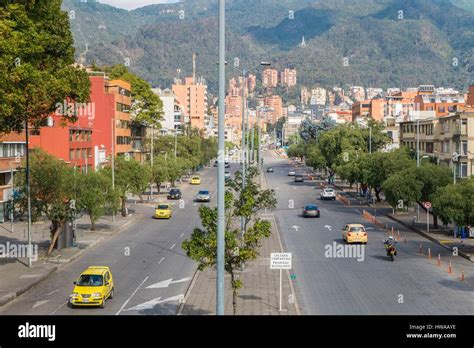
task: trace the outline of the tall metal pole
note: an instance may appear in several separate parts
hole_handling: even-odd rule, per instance
[[[254,160],[255,159],[254,152],[255,151],[254,148],[255,128],[253,124],[251,132],[251,146],[250,157],[249,161],[252,163]]]
[[[216,295],[216,315],[224,315],[225,309],[224,310],[225,300],[224,294],[225,286],[224,288],[225,240],[225,176],[224,178],[225,170],[224,164],[225,148],[225,59],[225,0],[219,0],[219,89],[218,122],[218,169],[217,192],[218,213],[217,236],[217,262]]]
[[[262,156],[261,152],[262,144],[262,140],[261,127],[262,129],[260,114],[257,110],[258,122],[258,140],[257,144],[258,148],[258,166],[260,173],[260,184],[262,184],[263,170]]]
[[[151,136],[151,147],[150,162],[152,170],[153,172],[154,170],[154,125],[151,126],[152,131]],[[153,199],[153,183],[151,183],[150,186],[150,201],[154,200]]]
[[[246,161],[247,157],[246,150],[246,110],[245,93],[245,89],[244,84],[246,73],[245,68],[242,72],[242,129],[242,152],[241,150],[242,156],[242,192],[245,188],[246,184]],[[241,216],[241,236],[243,237],[244,233],[245,223],[245,218]]]
[[[417,120],[417,131],[416,144],[417,151],[416,149],[417,157],[417,167],[420,167],[420,151],[419,140],[420,142],[419,135],[420,135],[419,132],[420,127],[419,126],[419,117]],[[417,205],[417,221],[419,221],[420,211],[420,207],[418,203]]]
[[[369,126],[369,152],[371,155],[372,151],[372,128],[373,127]]]
[[[177,155],[177,131],[175,128],[175,137],[174,152],[174,156],[176,159]]]
[[[10,163],[11,169],[11,192],[10,201],[11,207],[10,212],[11,230],[12,234],[14,231],[14,199],[13,195],[14,191],[14,173],[12,163]]]
[[[26,139],[26,169],[25,173],[26,179],[27,203],[28,217],[27,229],[28,239],[28,267],[32,267],[32,254],[33,248],[32,250],[31,229],[31,200],[30,185],[30,181],[29,146],[29,139],[28,120],[25,121]]]
[[[115,117],[111,120],[111,125],[112,127],[111,131],[112,135],[111,152],[111,163],[112,183],[112,190],[115,191]],[[113,207],[112,212],[112,220],[114,223],[115,219],[115,210]]]

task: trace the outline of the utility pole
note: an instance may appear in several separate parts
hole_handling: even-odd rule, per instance
[[[242,82],[241,86],[242,90],[242,152],[242,191],[244,191],[246,184],[246,161],[247,157],[246,152],[246,117],[245,112],[246,114],[245,89],[244,84],[246,73],[245,68],[242,73]],[[243,237],[244,233],[245,223],[245,218],[241,216],[241,236]]]
[[[258,122],[258,143],[257,141],[258,149],[258,166],[260,173],[259,172],[260,180],[260,186],[262,183],[263,171],[263,167],[261,151],[262,146],[261,121],[260,114],[257,110]]]
[[[152,129],[151,134],[151,147],[150,162],[152,170],[153,173],[154,163],[154,125],[152,125],[151,128]],[[153,199],[153,183],[150,183],[150,201],[154,200]]]
[[[111,131],[112,135],[111,152],[111,162],[112,190],[115,191],[115,117],[111,120],[111,124],[112,128]],[[115,222],[115,206],[112,210],[112,221]]]
[[[33,248],[32,250],[31,227],[31,200],[30,185],[30,181],[29,146],[29,137],[28,120],[25,120],[26,140],[26,169],[25,173],[26,179],[27,203],[28,217],[27,229],[28,239],[28,267],[32,267],[32,254]]]
[[[174,156],[176,159],[177,155],[177,132],[178,132],[176,128],[175,131],[175,137],[174,152]]]
[[[372,127],[373,126],[369,125],[369,152],[371,155],[372,151]]]
[[[418,117],[417,122],[417,128],[416,130],[417,134],[416,141],[416,145],[417,151],[416,149],[417,157],[417,167],[420,167],[420,151],[419,140],[420,142],[419,135],[420,135],[419,132],[420,127],[419,126],[420,119]],[[420,207],[418,203],[417,205],[417,221],[419,221],[420,211]]]
[[[224,284],[225,244],[225,172],[224,164],[225,148],[225,65],[226,61],[225,44],[225,0],[219,0],[219,77],[218,134],[218,169],[217,192],[218,213],[217,234],[217,267],[216,290],[216,315],[224,315],[225,311],[225,299],[224,294],[225,288]]]
[[[253,124],[251,134],[251,146],[250,159],[249,159],[251,163],[253,163],[255,158],[254,153],[255,152],[254,148],[255,128]]]

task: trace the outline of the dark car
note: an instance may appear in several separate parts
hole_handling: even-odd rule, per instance
[[[167,198],[170,199],[180,199],[182,198],[182,194],[181,190],[176,188],[171,188],[169,192]]]
[[[273,173],[274,172],[274,168],[272,167],[268,167],[267,170],[268,173]]]
[[[310,204],[303,207],[302,206],[303,211],[302,212],[303,217],[320,217],[320,212],[319,208],[316,205]]]
[[[294,178],[294,182],[304,182],[304,176],[301,174],[296,174]]]

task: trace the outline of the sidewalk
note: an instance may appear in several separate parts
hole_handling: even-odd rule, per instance
[[[32,241],[33,246],[38,245],[38,255],[37,260],[33,260],[32,267],[28,268],[28,260],[25,258],[0,258],[0,306],[2,306],[19,296],[45,279],[61,265],[71,262],[82,254],[85,250],[94,246],[106,238],[120,231],[128,226],[136,220],[134,215],[124,218],[118,215],[113,223],[111,216],[102,218],[97,222],[95,231],[90,231],[90,223],[88,215],[76,220],[76,247],[59,250],[54,250],[50,258],[46,260],[46,254],[50,241],[49,221],[33,224],[31,229]],[[22,245],[27,244],[27,226],[25,222],[15,222],[14,227],[14,232],[10,232],[10,223],[6,223],[0,224],[0,245],[4,246],[9,245]]]

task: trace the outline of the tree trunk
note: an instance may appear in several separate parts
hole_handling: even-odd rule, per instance
[[[121,197],[121,206],[122,216],[125,217],[126,217],[126,197]]]
[[[61,228],[61,222],[59,221],[53,220],[52,223],[53,228],[51,232],[52,236],[51,243],[48,249],[46,257],[50,257],[51,254],[59,236],[61,232],[60,226]]]
[[[161,192],[160,191],[161,185],[161,181],[160,183],[156,183],[157,185],[157,193],[160,194]]]
[[[143,200],[143,195],[141,194],[139,196],[140,200],[140,204],[141,203],[145,202]]]
[[[91,223],[91,231],[95,231],[96,229],[96,219],[94,218],[93,217],[91,213],[89,212],[90,219]]]
[[[433,225],[435,226],[432,226],[436,229],[438,229],[439,225],[438,227],[438,219],[437,215],[433,214],[432,213],[433,217]]]
[[[231,277],[232,293],[233,314],[234,315],[236,315],[237,309],[237,292],[238,290],[235,285],[235,276],[233,272],[230,272]]]

